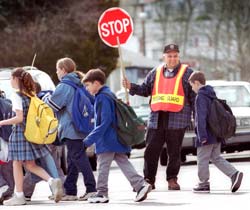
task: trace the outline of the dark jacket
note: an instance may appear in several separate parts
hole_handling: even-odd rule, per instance
[[[95,116],[95,127],[93,131],[84,139],[84,143],[87,147],[95,143],[96,151],[97,154],[102,153],[111,152],[122,153],[126,153],[130,152],[131,148],[123,145],[119,142],[117,133],[113,125],[116,123],[115,106],[114,100],[112,99],[108,96],[101,93],[105,92],[111,95],[113,94],[108,86],[103,86],[95,96],[95,102],[94,106]]]
[[[211,106],[212,98],[216,97],[216,95],[212,87],[208,85],[207,85],[200,88],[196,97],[195,102],[195,129],[197,137],[196,140],[196,145],[197,147],[202,146],[201,141],[205,139],[207,140],[207,143],[203,145],[213,144],[217,143],[219,139],[217,141],[217,137],[214,136],[210,131],[208,127],[207,118],[209,114],[209,111]]]
[[[169,118],[167,125],[168,125],[167,129],[181,129],[185,128],[189,126],[191,121],[191,114],[194,107],[195,93],[193,92],[188,80],[193,71],[192,69],[188,68],[187,69],[182,78],[182,82],[184,91],[185,99],[184,97],[185,103],[184,108],[179,112],[168,112],[168,120]],[[146,97],[151,96],[152,96],[156,73],[156,68],[155,68],[149,72],[144,81],[141,85],[139,85],[131,83],[131,88],[129,93],[132,95],[138,95]],[[148,128],[156,129],[159,127],[158,123],[159,115],[159,111],[155,112],[151,111],[148,122]],[[180,67],[180,63],[174,70],[174,74],[175,76],[178,72]]]

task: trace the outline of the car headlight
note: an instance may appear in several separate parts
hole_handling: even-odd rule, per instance
[[[237,127],[250,127],[250,118],[238,118],[236,119]]]

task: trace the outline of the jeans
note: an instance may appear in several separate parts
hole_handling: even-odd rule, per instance
[[[158,166],[159,157],[165,142],[167,146],[168,164],[166,170],[166,179],[168,180],[173,178],[177,178],[180,169],[181,161],[181,150],[182,142],[184,137],[185,129],[148,129],[146,140],[146,147],[144,155],[144,178],[149,180],[151,184],[154,184]]]
[[[79,139],[80,140],[76,140],[66,139],[66,144],[68,152],[67,155],[68,169],[68,173],[65,181],[64,184],[65,191],[67,195],[77,195],[77,181],[79,172],[81,172],[83,176],[84,180],[84,183],[86,187],[86,191],[87,193],[92,192],[96,192],[96,184],[92,169],[85,151],[83,145],[83,140]]]

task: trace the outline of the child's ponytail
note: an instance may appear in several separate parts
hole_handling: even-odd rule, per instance
[[[17,78],[18,79],[19,89],[21,93],[25,93],[31,95],[29,96],[34,96],[36,88],[35,87],[35,83],[30,74],[22,68],[20,67],[17,68],[13,70],[15,71],[12,72],[12,76]]]

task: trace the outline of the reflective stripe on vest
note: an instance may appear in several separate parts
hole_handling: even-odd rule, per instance
[[[172,78],[168,78],[164,77],[163,66],[159,66],[156,71],[156,79],[155,79],[153,91],[151,101],[151,109],[154,111],[165,111],[178,112],[183,108],[184,104],[184,92],[182,82],[182,78],[188,66],[184,64],[181,64],[180,68],[176,76]]]

